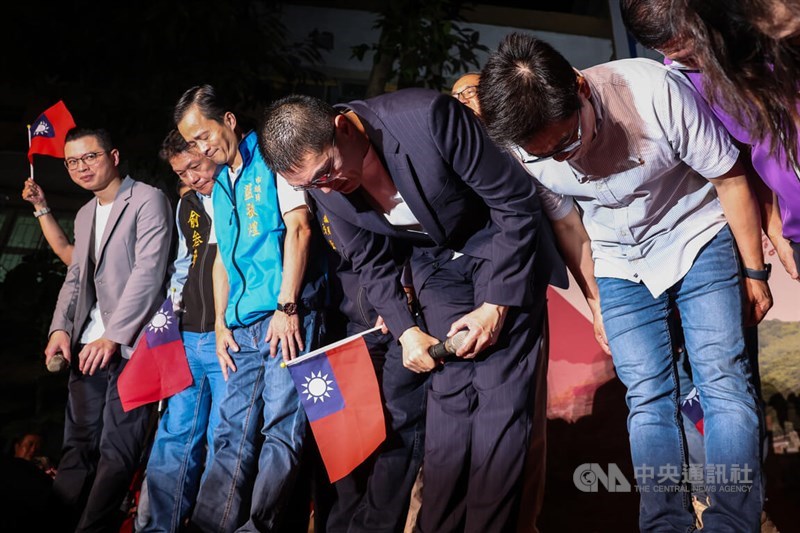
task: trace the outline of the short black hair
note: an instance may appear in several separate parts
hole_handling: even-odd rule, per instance
[[[68,131],[65,137],[65,144],[72,141],[85,137],[91,136],[96,138],[101,148],[106,151],[109,152],[115,148],[110,134],[107,129],[99,128],[90,128],[74,127]]]
[[[334,118],[339,112],[329,104],[317,98],[303,95],[291,95],[276,101],[265,109],[260,125],[257,130],[259,147],[266,162],[274,171],[279,173],[294,169],[307,153],[320,153],[332,140],[335,133]]]
[[[511,33],[502,40],[497,50],[491,54],[481,73],[481,82],[478,88],[478,96],[484,121],[490,136],[498,145],[506,148],[524,144],[545,127],[569,117],[580,108],[579,87],[576,73],[568,61],[549,44],[530,35],[519,33]]]
[[[192,87],[184,92],[175,106],[173,114],[173,118],[176,125],[180,122],[191,107],[196,105],[205,118],[221,123],[223,123],[225,114],[228,110],[220,97],[214,87],[209,84],[205,84]]]
[[[620,6],[623,22],[632,36],[645,47],[653,49],[661,48],[677,37],[680,33],[676,26],[676,19],[673,15],[673,0],[620,0]]]
[[[182,153],[190,150],[191,146],[182,136],[177,129],[172,129],[162,142],[159,152],[159,156],[163,161],[168,162],[174,157]]]

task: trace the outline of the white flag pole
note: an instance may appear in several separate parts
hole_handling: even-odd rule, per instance
[[[29,150],[31,146],[31,126],[29,123],[27,127],[28,138]],[[30,171],[30,178],[33,179],[34,177],[34,168],[32,162],[29,161]]]
[[[287,367],[305,361],[329,350],[345,344],[357,338],[380,330],[382,326],[376,326],[372,328],[335,342],[320,348],[301,356],[287,362],[281,362],[281,367]]]

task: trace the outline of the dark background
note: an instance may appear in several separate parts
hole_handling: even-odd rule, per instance
[[[336,82],[326,70],[325,60],[329,37],[323,34],[289,36],[281,12],[284,4],[384,11],[393,3],[377,1],[281,2],[250,0],[194,1],[164,0],[129,3],[77,1],[46,4],[32,1],[6,3],[2,17],[5,27],[0,33],[0,218],[0,252],[14,251],[21,227],[8,222],[14,216],[30,217],[29,206],[18,198],[27,173],[25,126],[58,100],[65,100],[78,125],[108,127],[121,151],[125,173],[160,187],[175,200],[173,175],[156,157],[160,141],[172,126],[171,108],[184,90],[198,83],[211,83],[225,94],[239,118],[252,123],[263,105],[290,92],[305,92],[336,100],[346,95],[329,89]],[[0,442],[7,453],[12,436],[32,427],[46,436],[45,454],[58,460],[66,395],[66,376],[46,373],[42,354],[50,319],[65,268],[41,240],[36,223],[27,227],[36,243],[20,264],[8,271],[0,287]],[[624,387],[616,380],[598,390],[592,415],[572,424],[559,419],[549,421],[548,485],[542,531],[635,531],[638,499],[634,494],[579,494],[572,482],[572,469],[583,462],[618,463],[632,480],[625,425]],[[581,33],[571,22],[581,16],[608,22],[608,6],[605,0],[496,1],[460,13],[466,28],[475,17],[487,17],[486,24],[506,19],[510,25],[548,29],[549,20],[558,20],[550,30]],[[58,218],[68,230],[76,209],[91,196],[74,185],[57,159],[36,157],[36,173]],[[773,513],[782,531],[797,531],[798,456],[768,460]],[[509,21],[503,8],[528,11],[529,15]],[[363,96],[367,83],[347,92],[348,99]],[[429,0],[451,10],[453,2]],[[576,16],[563,20],[546,12]]]

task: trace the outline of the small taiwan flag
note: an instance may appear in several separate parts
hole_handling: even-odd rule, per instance
[[[704,412],[700,403],[699,395],[697,389],[694,387],[685,400],[682,401],[681,408],[682,413],[690,419],[702,436],[704,433]]]
[[[117,388],[123,408],[126,412],[145,404],[156,402],[180,392],[191,384],[193,380],[186,356],[177,321],[173,311],[171,298],[167,298],[148,324],[134,351],[118,379]]]
[[[59,158],[64,158],[64,150],[65,138],[68,131],[76,126],[72,116],[63,102],[59,101],[40,115],[30,128],[31,139],[28,154],[29,163],[33,163],[33,154],[46,155]]]
[[[310,353],[287,364],[307,415],[331,483],[335,482],[347,475],[367,458],[382,443],[386,436],[383,410],[377,380],[366,344],[361,335],[356,335]]]

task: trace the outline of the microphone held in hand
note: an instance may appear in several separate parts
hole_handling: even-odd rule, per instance
[[[68,362],[61,353],[57,353],[47,361],[46,366],[48,371],[52,373],[57,373],[62,371],[67,368]]]
[[[437,360],[455,354],[459,348],[463,345],[465,339],[468,334],[468,330],[461,330],[454,335],[448,338],[444,341],[429,347],[428,352],[431,357]]]

